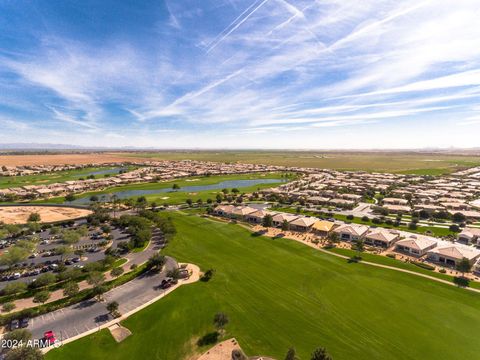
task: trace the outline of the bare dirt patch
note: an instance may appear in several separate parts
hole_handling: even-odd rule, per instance
[[[29,215],[37,212],[40,216],[40,222],[45,223],[69,220],[88,216],[91,212],[90,210],[84,209],[66,207],[44,206],[5,206],[0,208],[0,222],[8,224],[22,224],[27,223]]]
[[[60,165],[67,164],[72,165],[93,164],[97,164],[117,162],[129,162],[139,160],[134,157],[111,153],[83,153],[81,154],[45,154],[37,155],[33,154],[29,155],[0,155],[0,166],[16,166],[39,165]]]
[[[233,349],[241,349],[236,339],[232,338],[224,341],[216,345],[207,351],[207,352],[200,356],[197,360],[231,360],[232,356],[231,356]]]
[[[124,327],[117,323],[109,327],[110,332],[112,336],[117,342],[118,343],[122,341],[126,338],[132,334],[130,330],[129,329]]]

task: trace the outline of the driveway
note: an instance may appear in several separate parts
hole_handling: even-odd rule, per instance
[[[42,315],[38,317],[31,319],[28,328],[32,333],[34,339],[42,338],[45,331],[52,330],[56,333],[58,339],[62,341],[68,338],[98,327],[103,324],[113,319],[106,309],[106,304],[116,300],[119,304],[119,309],[120,313],[125,313],[155,298],[163,292],[159,285],[166,276],[167,271],[178,266],[176,262],[173,258],[167,257],[167,262],[162,272],[158,273],[148,273],[136,278],[125,284],[111,290],[104,294],[105,301],[99,303],[92,299]]]

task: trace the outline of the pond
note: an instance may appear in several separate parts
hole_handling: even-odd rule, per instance
[[[107,199],[115,194],[120,199],[126,199],[132,197],[151,195],[174,192],[198,192],[212,190],[221,190],[225,188],[229,189],[236,188],[240,189],[242,188],[249,187],[261,184],[272,184],[285,182],[288,180],[282,179],[249,179],[247,180],[227,180],[215,184],[205,185],[196,185],[182,187],[178,190],[174,190],[170,187],[158,189],[148,189],[150,190],[143,189],[129,190],[114,192],[106,194],[98,194],[99,199],[102,200],[102,195]],[[75,200],[70,204],[86,204],[90,203],[90,197],[84,197]]]

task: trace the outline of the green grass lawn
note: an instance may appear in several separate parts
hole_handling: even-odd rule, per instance
[[[254,173],[252,174],[243,174],[221,175],[197,177],[193,177],[186,179],[179,179],[163,182],[136,184],[127,185],[109,188],[102,191],[90,192],[78,195],[77,198],[89,197],[93,195],[100,196],[104,194],[108,194],[121,191],[136,190],[151,190],[172,188],[173,184],[178,184],[181,188],[177,191],[146,195],[147,200],[151,202],[156,202],[160,205],[165,203],[170,205],[184,203],[189,197],[194,201],[201,198],[204,202],[209,198],[215,201],[215,197],[221,190],[209,190],[190,193],[181,189],[188,186],[193,186],[210,185],[230,180],[274,179],[281,179],[282,174],[278,173]],[[237,188],[242,192],[252,192],[258,189],[263,189],[280,185],[282,183],[272,183],[268,184],[260,184],[253,186]],[[66,199],[63,197],[50,198],[52,199],[34,201],[34,203],[63,203]]]
[[[206,349],[197,347],[195,340],[213,330],[212,319],[216,312],[223,310],[230,318],[226,337],[235,336],[248,355],[263,354],[282,359],[290,346],[295,346],[301,359],[308,359],[312,348],[325,345],[335,360],[348,359],[473,359],[478,357],[480,346],[478,335],[480,328],[480,296],[467,291],[411,275],[361,264],[350,263],[287,239],[271,239],[253,236],[249,231],[237,225],[211,221],[194,215],[181,215],[177,213],[173,215],[178,232],[165,251],[179,260],[197,263],[203,270],[213,268],[217,272],[209,283],[200,282],[180,288],[163,299],[127,319],[123,323],[134,334],[118,345],[105,330],[47,353],[47,359],[138,359],[181,360]]]
[[[113,169],[115,167],[88,167],[86,168],[55,172],[54,173],[42,174],[28,175],[24,176],[4,177],[0,176],[0,188],[19,187],[29,185],[45,185],[72,180],[77,180],[81,177],[85,178],[87,173],[103,170]],[[105,175],[96,175],[95,178],[103,178]]]

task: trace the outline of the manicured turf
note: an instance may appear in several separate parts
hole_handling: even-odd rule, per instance
[[[40,174],[21,176],[12,176],[4,177],[0,176],[0,188],[19,187],[29,185],[46,185],[58,182],[62,182],[72,180],[77,180],[82,177],[86,179],[87,173],[103,170],[113,169],[113,167],[88,167],[86,168],[63,171],[45,174]],[[95,178],[103,178],[103,175],[96,175]]]
[[[222,175],[199,177],[194,177],[186,179],[177,179],[172,181],[125,185],[124,186],[114,187],[101,191],[78,194],[77,198],[88,198],[92,195],[96,195],[100,197],[103,194],[109,194],[115,192],[133,190],[151,190],[171,188],[175,184],[180,186],[180,190],[165,193],[146,195],[147,201],[156,202],[160,205],[163,204],[177,204],[184,203],[189,198],[195,201],[201,198],[204,202],[209,198],[215,201],[215,196],[223,189],[201,191],[194,193],[187,192],[181,189],[190,186],[195,186],[210,185],[229,180],[275,179],[281,179],[281,173],[255,173],[253,174],[244,174]],[[272,183],[268,184],[258,184],[254,186],[244,187],[239,187],[238,190],[242,192],[252,192],[261,189],[273,187],[280,185],[282,183]],[[34,201],[34,203],[62,203],[66,200],[63,196],[46,200],[42,200]]]
[[[209,283],[200,282],[183,287],[123,322],[134,334],[118,345],[106,330],[49,352],[46,359],[146,359],[179,360],[206,349],[199,349],[195,343],[198,338],[213,330],[212,319],[217,310],[225,312],[230,318],[226,336],[235,336],[249,355],[261,354],[283,359],[288,346],[295,346],[301,359],[308,359],[312,349],[318,346],[326,346],[335,359],[476,359],[480,351],[478,336],[480,329],[480,295],[403,273],[345,261],[287,239],[271,239],[253,236],[249,231],[237,225],[214,222],[194,215],[188,216],[175,214],[174,218],[178,233],[168,246],[166,252],[182,261],[194,262],[204,269],[214,268],[217,272]]]

